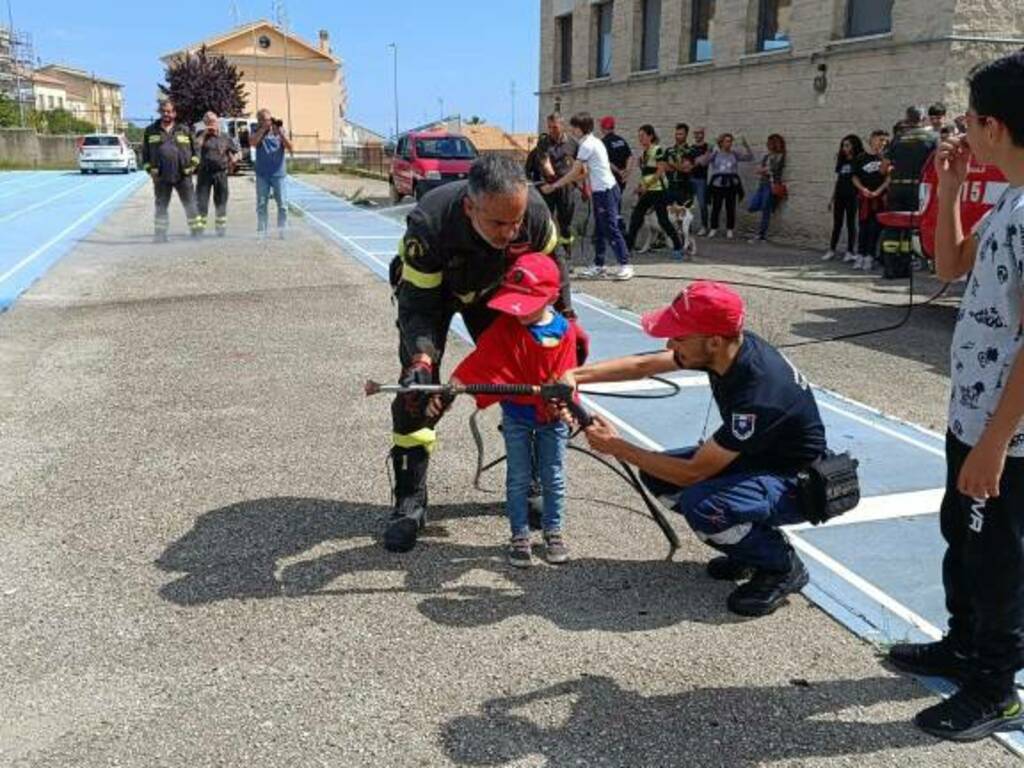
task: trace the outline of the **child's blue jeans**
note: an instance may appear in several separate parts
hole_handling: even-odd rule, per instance
[[[569,427],[561,421],[539,424],[506,411],[503,415],[503,433],[507,457],[506,484],[506,508],[512,535],[529,535],[528,508],[528,497],[533,475],[533,455],[535,450],[539,476],[543,493],[543,510],[542,525],[545,532],[561,531],[565,506],[565,463],[569,434]]]

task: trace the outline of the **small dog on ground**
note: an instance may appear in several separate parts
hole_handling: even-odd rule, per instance
[[[693,200],[691,199],[682,204],[672,204],[668,206],[669,217],[676,229],[682,242],[684,255],[689,258],[694,258],[697,252],[696,241],[692,231],[694,216],[692,210]],[[635,242],[634,253],[643,254],[653,249],[668,247],[665,235],[658,224],[655,212],[652,208],[647,214]]]

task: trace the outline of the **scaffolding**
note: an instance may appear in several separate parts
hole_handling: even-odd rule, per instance
[[[0,26],[0,95],[21,105],[22,109],[31,107],[33,103],[32,73],[34,64],[34,53],[31,35],[17,31],[10,26]]]

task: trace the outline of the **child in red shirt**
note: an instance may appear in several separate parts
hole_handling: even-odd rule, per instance
[[[480,337],[475,349],[453,372],[452,383],[521,383],[538,385],[552,382],[577,365],[577,328],[551,308],[558,296],[560,279],[556,263],[546,254],[528,253],[517,259],[488,305],[502,313]],[[508,556],[510,564],[523,568],[533,564],[531,536],[528,521],[527,501],[535,454],[543,493],[543,531],[546,561],[562,565],[570,558],[562,533],[565,504],[565,460],[570,429],[540,397],[476,396],[477,407],[484,408],[500,400],[503,415],[503,435],[507,452],[506,505],[512,536]]]

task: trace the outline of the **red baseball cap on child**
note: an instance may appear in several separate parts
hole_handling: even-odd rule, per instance
[[[742,330],[745,311],[743,299],[734,291],[723,284],[709,281],[695,281],[688,286],[665,308],[646,313],[642,316],[642,325],[647,334],[656,338],[673,338],[694,335],[736,337]]]
[[[614,116],[605,116],[600,119],[599,125],[601,129],[607,131],[614,130],[616,123]]]
[[[529,316],[555,300],[559,293],[561,280],[558,268],[554,260],[546,254],[533,252],[525,254],[518,258],[506,274],[501,285],[495,294],[488,302],[488,306],[498,311],[518,317]]]

